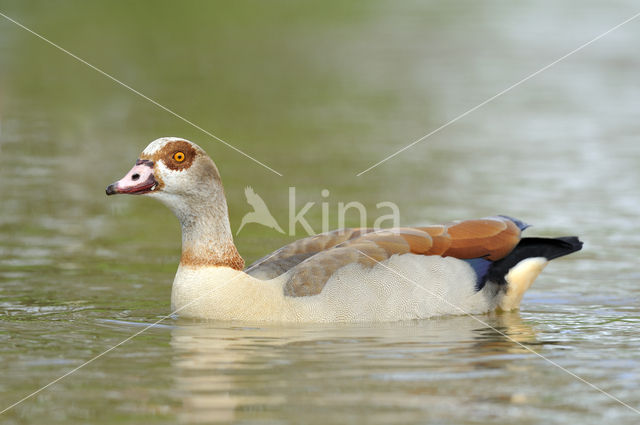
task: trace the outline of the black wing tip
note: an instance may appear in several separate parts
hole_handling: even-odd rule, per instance
[[[566,243],[568,245],[572,247],[577,251],[581,249],[583,247],[584,243],[576,236],[566,236],[562,237],[558,237],[554,239],[556,239]]]
[[[542,257],[549,261],[568,255],[581,250],[583,246],[583,242],[576,236],[566,236],[553,238],[531,237],[521,239],[516,248],[504,258],[492,263],[488,273],[484,280],[488,280],[500,284],[506,284],[505,275],[515,266],[521,261],[529,258]],[[477,286],[481,289],[484,285],[484,283]]]
[[[576,236],[565,236],[563,237],[546,238],[542,237],[533,237],[523,238],[516,247],[515,251],[519,252],[521,259],[538,256],[539,257],[544,257],[549,261],[581,250],[583,246],[583,242]]]
[[[553,238],[564,246],[565,252],[557,256],[562,256],[570,254],[579,251],[583,248],[584,243],[576,236],[566,236],[562,237]],[[558,257],[553,257],[556,258]]]

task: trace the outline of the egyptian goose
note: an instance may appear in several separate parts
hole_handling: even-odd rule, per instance
[[[172,289],[172,309],[185,317],[226,320],[295,322],[340,322],[409,320],[452,314],[477,314],[497,310],[518,309],[524,293],[549,261],[582,249],[582,244],[577,237],[544,238],[521,238],[520,234],[527,226],[519,220],[501,216],[455,222],[443,225],[377,230],[366,228],[343,229],[305,238],[289,244],[244,269],[244,262],[234,245],[221,178],[213,161],[200,146],[183,139],[167,137],[152,141],[144,150],[132,169],[120,180],[106,187],[107,195],[124,193],[149,196],[161,200],[177,216],[182,228],[182,253]]]

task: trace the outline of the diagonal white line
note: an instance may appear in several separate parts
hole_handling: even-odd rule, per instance
[[[491,97],[456,117],[404,147],[357,174],[358,177],[364,174],[385,162],[426,139],[489,103],[527,81],[588,46],[624,25],[632,21],[640,16],[640,12],[636,14],[599,35],[552,62],[517,82]]]
[[[634,412],[640,415],[640,410],[636,409],[613,395],[574,373],[557,363],[518,341],[501,331],[492,326],[458,306],[450,302],[440,295],[426,288],[392,268],[384,264],[356,248],[361,254],[368,258],[419,288],[449,305],[459,311],[463,314],[475,320],[528,351],[563,371],[571,376],[603,394]]]
[[[215,291],[225,286],[239,277],[243,274],[239,274],[204,293],[188,303],[166,315],[162,317],[158,320],[106,350],[59,377],[33,392],[0,411],[0,415],[8,411],[27,400],[38,394],[44,390],[60,381],[66,377],[74,373],[124,344],[170,317]],[[275,252],[244,271],[245,273],[250,271],[266,261],[278,253],[276,250]]]
[[[0,16],[4,18],[37,37],[54,47],[70,56],[106,77],[141,97],[200,131],[218,141],[242,155],[258,164],[276,174],[283,177],[282,174],[229,143],[182,116],[172,110],[140,92],[109,74],[74,54],[10,17],[0,11]]]

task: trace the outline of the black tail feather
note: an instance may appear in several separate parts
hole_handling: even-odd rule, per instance
[[[584,244],[576,236],[568,236],[567,237],[549,238],[540,238],[536,237],[530,238],[523,238],[513,250],[504,258],[493,263],[490,268],[486,279],[496,283],[506,283],[504,278],[508,271],[521,261],[528,258],[543,257],[550,261],[556,258],[564,256],[580,250]]]

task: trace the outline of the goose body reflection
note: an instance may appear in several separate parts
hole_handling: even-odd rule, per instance
[[[482,317],[482,321],[468,316],[448,317],[443,319],[375,324],[318,324],[265,326],[260,324],[241,326],[227,322],[193,322],[181,319],[171,333],[172,363],[176,394],[180,394],[183,406],[177,411],[179,423],[240,423],[246,420],[268,421],[274,412],[283,413],[291,423],[343,423],[345,412],[358,411],[358,422],[375,423],[422,423],[426,415],[462,418],[472,416],[474,409],[486,402],[486,386],[497,388],[507,401],[535,405],[544,403],[535,391],[527,392],[519,381],[508,378],[513,372],[536,379],[536,366],[522,364],[522,358],[531,354],[520,343],[528,345],[537,343],[535,332],[522,321],[517,311]],[[461,393],[470,403],[450,409]]]

